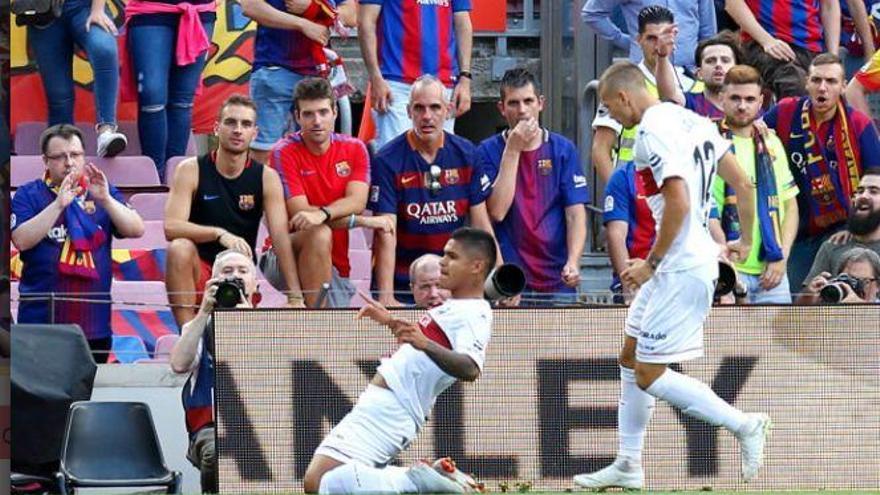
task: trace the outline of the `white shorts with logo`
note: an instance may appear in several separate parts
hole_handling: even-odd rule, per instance
[[[416,436],[419,429],[412,417],[400,403],[392,391],[370,384],[359,397],[355,406],[331,431],[316,449],[315,453],[327,456],[343,463],[358,463],[373,467],[383,466],[392,460],[401,452],[406,449]]]
[[[636,357],[638,362],[665,364],[700,358],[703,354],[703,325],[712,305],[715,281],[718,275],[717,262],[679,271],[655,273],[638,291],[628,311],[625,328],[626,334],[637,339]]]

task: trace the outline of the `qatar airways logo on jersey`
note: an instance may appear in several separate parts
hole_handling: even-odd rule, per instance
[[[436,6],[444,8],[448,8],[450,5],[450,0],[417,0],[417,5],[428,6]]]
[[[418,220],[420,224],[428,225],[433,224],[451,223],[459,221],[459,217],[456,208],[456,201],[451,200],[447,201],[440,201],[424,203],[409,203],[406,207],[406,213],[410,218]]]

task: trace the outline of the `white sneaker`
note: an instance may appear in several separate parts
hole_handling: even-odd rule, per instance
[[[417,488],[419,493],[445,493],[452,494],[465,493],[464,487],[443,475],[426,462],[420,461],[407,471],[407,475]]]
[[[619,459],[610,465],[600,470],[594,472],[577,475],[573,478],[574,483],[580,487],[597,490],[603,490],[607,488],[615,487],[627,489],[639,490],[643,488],[644,482],[644,472],[641,465],[633,465],[624,460]]]
[[[127,139],[124,134],[114,131],[107,130],[99,133],[97,137],[97,155],[100,157],[113,157],[124,151],[127,145]]]
[[[432,465],[425,461],[420,461],[408,470],[407,474],[417,487],[420,493],[464,493],[485,492],[484,486],[476,481],[470,476],[457,469],[454,462],[450,457],[437,459]]]
[[[485,488],[483,484],[478,482],[471,476],[457,469],[455,461],[449,457],[437,459],[433,464],[433,468],[442,475],[452,480],[464,488],[466,493],[479,492],[485,492]]]
[[[748,482],[754,479],[757,475],[759,470],[763,464],[764,450],[772,423],[768,415],[756,413],[747,414],[751,427],[746,434],[736,434],[740,444],[741,462],[741,473],[744,481]]]

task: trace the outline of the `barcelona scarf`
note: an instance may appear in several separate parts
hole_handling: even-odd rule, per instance
[[[86,185],[83,177],[79,184],[83,191],[64,209],[64,223],[68,234],[62,247],[59,263],[59,272],[64,275],[98,280],[99,276],[94,260],[93,251],[99,248],[106,240],[106,233],[96,224],[91,216],[85,210]],[[43,177],[48,188],[57,195],[59,190],[59,186],[52,186],[48,173]]]
[[[836,114],[831,121],[826,143],[822,147],[819,142],[819,124],[812,118],[810,98],[806,96],[800,99],[797,104],[800,111],[793,114],[792,122],[787,149],[793,165],[797,167],[800,174],[806,178],[809,187],[803,192],[809,209],[807,217],[809,221],[807,227],[809,235],[818,235],[830,227],[845,220],[848,215],[850,198],[853,192],[858,186],[860,175],[860,149],[853,144],[858,140],[849,126],[846,108],[842,101],[838,103]]]
[[[333,26],[336,22],[338,15],[334,0],[312,0],[311,3],[303,13],[302,17],[308,20],[327,27]],[[316,70],[321,77],[327,77],[331,69],[331,65],[325,52],[323,44],[309,39],[306,40],[310,44],[309,49],[311,55],[316,62]]]
[[[779,210],[780,204],[776,179],[773,168],[773,159],[768,150],[762,135],[754,129],[752,138],[755,146],[755,155],[754,159],[755,167],[757,215],[758,224],[761,235],[761,244],[758,255],[759,261],[774,262],[783,259],[783,252],[780,244],[781,234],[781,226]],[[724,202],[721,214],[722,227],[728,240],[736,240],[740,238],[741,230],[738,214],[736,196],[732,187],[725,183]],[[719,122],[719,129],[725,138],[732,139],[732,133],[723,120]]]

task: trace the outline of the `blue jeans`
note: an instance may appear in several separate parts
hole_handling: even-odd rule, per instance
[[[136,25],[129,28],[129,49],[138,89],[138,129],[142,152],[153,160],[161,177],[164,181],[166,160],[171,157],[184,155],[192,128],[192,114],[195,91],[199,83],[206,60],[206,53],[200,55],[194,63],[184,66],[178,66],[174,57],[177,37],[177,25]],[[204,23],[204,27],[210,40],[213,30],[213,23]]]
[[[258,127],[258,133],[251,145],[253,149],[262,151],[271,150],[275,143],[290,129],[296,129],[296,125],[291,112],[294,88],[305,76],[279,66],[261,67],[252,73],[250,79],[250,95],[256,104],[258,109],[256,122]]]
[[[33,50],[42,80],[48,105],[48,124],[74,123],[74,96],[73,63],[75,45],[81,47],[87,54],[94,76],[94,97],[98,124],[116,124],[119,78],[119,66],[116,39],[112,34],[93,24],[86,32],[85,25],[90,13],[90,2],[78,0],[69,0],[64,3],[61,16],[44,28],[28,27],[28,40]]]
[[[777,286],[771,289],[767,290],[762,289],[760,285],[760,275],[756,275],[741,273],[737,273],[741,282],[745,283],[748,288],[748,304],[791,304],[792,298],[787,274],[785,275]]]

